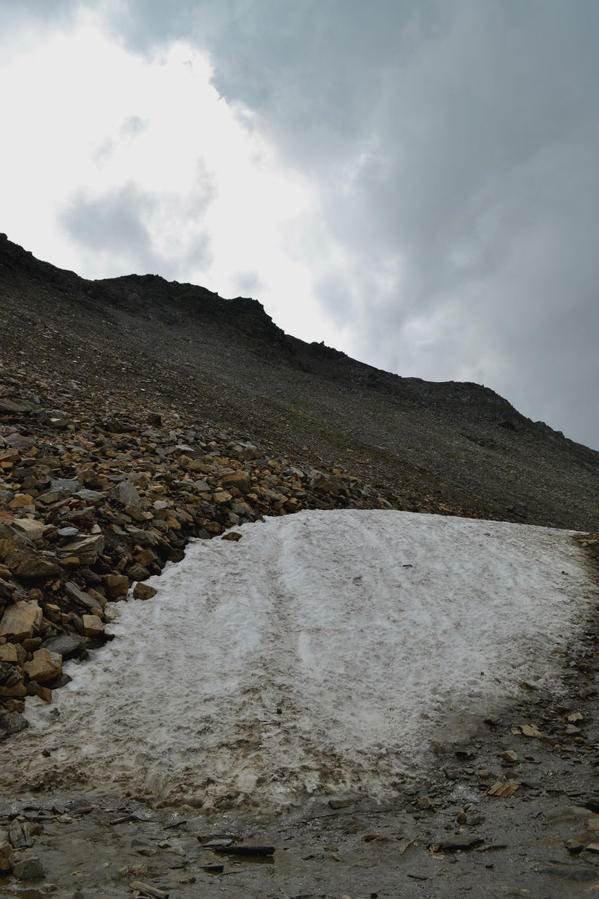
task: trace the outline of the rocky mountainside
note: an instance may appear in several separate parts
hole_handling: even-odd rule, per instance
[[[265,515],[280,515],[308,508],[392,508],[510,520],[590,531],[599,529],[599,454],[527,419],[492,391],[474,384],[434,384],[381,372],[320,344],[308,344],[282,333],[254,299],[225,300],[201,287],[167,282],[151,274],[91,282],[38,260],[2,235],[0,239],[0,741],[26,729],[27,696],[51,703],[54,691],[70,681],[62,661],[81,657],[113,637],[105,628],[114,602],[129,595],[150,600],[155,591],[145,582],[168,562],[181,560],[189,537],[242,539],[235,526]],[[44,829],[10,813],[0,817],[0,892],[10,874],[25,881],[43,875],[40,859],[23,854]],[[60,764],[54,777],[20,785],[23,792],[56,791],[63,785]],[[583,546],[599,560],[599,535],[578,535]],[[151,889],[133,882],[135,895],[159,895]],[[571,792],[573,774],[562,773],[563,789]],[[72,857],[60,842],[57,858]],[[561,719],[557,749],[564,750]],[[568,722],[585,717],[575,709]],[[124,866],[122,877],[140,869]],[[576,748],[584,759],[585,740]],[[301,848],[301,859],[314,857]]]
[[[587,529],[599,527],[599,453],[577,444],[540,422],[531,422],[489,388],[469,383],[434,383],[393,375],[358,362],[321,344],[309,344],[287,335],[275,325],[257,301],[243,298],[225,300],[205,289],[148,275],[89,281],[38,260],[3,236],[0,240],[0,351],[3,361],[62,385],[74,397],[82,394],[188,416],[200,423],[231,429],[281,452],[299,464],[341,466],[351,475],[392,492],[398,507],[496,518],[568,528]]]

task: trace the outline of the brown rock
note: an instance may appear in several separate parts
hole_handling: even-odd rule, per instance
[[[104,625],[101,619],[95,615],[82,615],[83,629],[83,634],[90,637],[101,636],[104,631]]]
[[[102,534],[96,535],[87,535],[76,539],[61,548],[60,552],[66,555],[72,555],[76,556],[81,560],[82,564],[92,564],[104,550],[104,538]]]
[[[129,578],[133,581],[140,581],[145,580],[150,577],[150,571],[144,566],[138,563],[135,563],[127,568],[127,574]]]
[[[18,577],[27,580],[39,580],[59,576],[62,574],[62,570],[58,564],[54,561],[45,557],[31,554],[21,560],[17,567],[15,572]]]
[[[134,588],[133,593],[134,598],[142,600],[147,600],[151,598],[156,595],[158,591],[154,588],[148,585],[141,583],[137,583]]]
[[[8,644],[0,645],[0,661],[15,663],[18,661],[17,645],[10,643],[6,643]]]
[[[12,870],[13,862],[13,851],[9,842],[6,840],[0,843],[0,872],[9,872]]]
[[[14,519],[13,524],[16,528],[32,540],[39,540],[43,535],[45,526],[43,522],[38,521],[34,519],[21,518],[19,519]]]
[[[31,679],[39,683],[45,683],[59,676],[62,670],[62,657],[57,653],[51,652],[46,649],[39,649],[33,653],[32,661],[24,664],[24,669]]]
[[[11,686],[6,686],[4,685],[0,686],[0,696],[10,698],[21,698],[27,696],[27,687],[21,682]]]
[[[221,482],[223,486],[236,487],[241,492],[248,492],[250,485],[250,477],[248,473],[244,471],[238,471],[228,474],[223,477]]]
[[[152,564],[155,560],[154,554],[151,550],[147,549],[142,549],[134,554],[134,558],[136,562],[145,567]]]
[[[129,588],[129,580],[127,576],[119,574],[109,574],[104,576],[102,580],[111,599],[118,599],[127,595]]]
[[[8,508],[13,509],[18,509],[28,507],[34,507],[34,500],[32,496],[28,494],[22,493],[17,493],[14,497],[8,504]]]
[[[22,640],[32,636],[39,631],[42,620],[42,611],[37,602],[21,601],[8,607],[4,614],[0,623],[0,636],[11,636],[18,640]]]
[[[40,684],[36,682],[30,682],[29,687],[33,684],[35,685],[35,694],[43,701],[49,704],[52,703],[53,695],[51,689]]]

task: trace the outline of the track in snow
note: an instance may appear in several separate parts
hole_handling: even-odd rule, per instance
[[[120,603],[113,630],[117,638],[87,663],[69,663],[72,684],[54,694],[59,718],[48,707],[28,705],[34,726],[0,747],[0,786],[40,778],[50,785],[116,788],[167,800],[193,799],[206,807],[232,805],[277,809],[317,794],[361,793],[384,797],[399,781],[428,767],[430,740],[463,739],[476,721],[521,694],[519,682],[559,687],[561,653],[584,620],[594,591],[585,571],[582,552],[567,532],[520,525],[390,511],[349,511],[305,512],[242,526],[242,541],[196,541],[188,547],[186,559],[150,581],[160,591],[153,601]]]

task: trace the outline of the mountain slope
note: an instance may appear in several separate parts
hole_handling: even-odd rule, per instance
[[[522,416],[508,402],[487,388],[467,383],[432,383],[382,372],[319,344],[309,344],[285,334],[271,320],[257,301],[241,298],[226,300],[201,287],[168,282],[151,275],[89,281],[39,261],[3,236],[0,240],[0,353],[6,362],[45,374],[68,389],[92,391],[103,404],[118,396],[151,408],[176,410],[184,417],[235,429],[298,461],[343,466],[349,473],[392,489],[398,508],[444,511],[444,506],[462,514],[581,529],[599,528],[599,453],[568,440],[562,434]]]

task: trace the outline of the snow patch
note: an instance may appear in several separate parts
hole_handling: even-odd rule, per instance
[[[184,560],[148,582],[160,591],[151,602],[131,601],[113,606],[119,613],[111,628],[117,639],[95,654],[92,662],[65,665],[74,681],[55,695],[55,707],[36,705],[31,728],[0,747],[0,785],[38,777],[54,784],[128,790],[158,799],[203,801],[206,808],[240,805],[277,809],[316,794],[358,793],[382,797],[428,766],[430,742],[465,738],[476,721],[521,694],[520,681],[558,688],[563,650],[584,621],[594,590],[586,574],[583,557],[570,532],[504,523],[398,512],[345,510],[301,513],[242,526],[240,542],[193,541]]]

